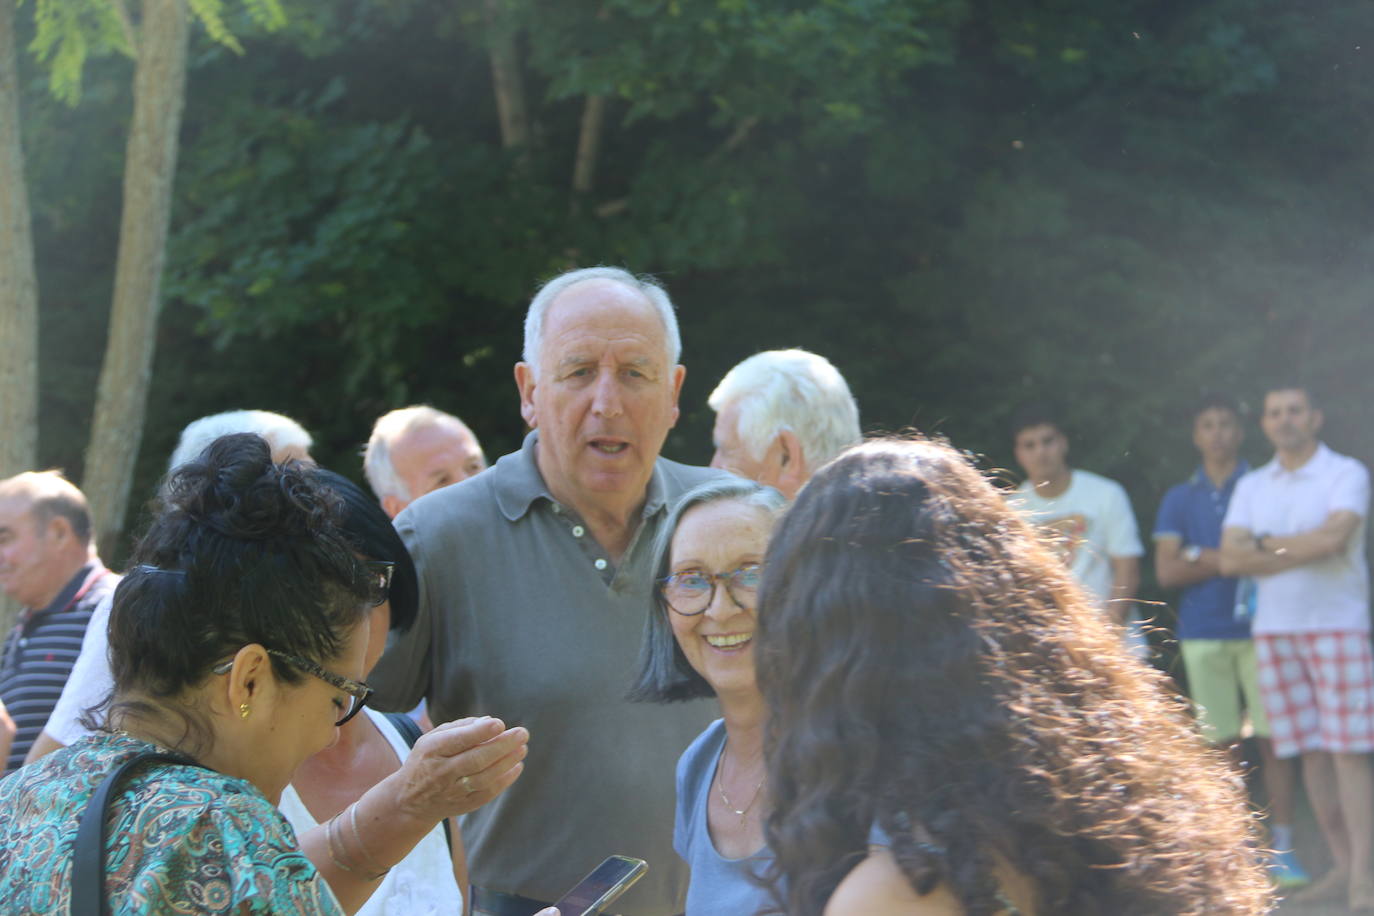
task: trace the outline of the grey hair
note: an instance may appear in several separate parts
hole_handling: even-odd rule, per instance
[[[394,442],[412,430],[438,425],[451,421],[477,439],[467,425],[459,418],[428,405],[414,405],[390,411],[377,419],[363,453],[364,474],[370,487],[379,500],[389,495],[406,502],[414,498],[395,470],[391,457],[391,449]]]
[[[577,283],[594,280],[606,280],[619,283],[643,295],[658,314],[664,326],[668,362],[670,366],[678,364],[681,354],[681,338],[674,307],[666,291],[657,281],[646,275],[637,276],[619,268],[601,266],[568,271],[549,280],[537,291],[530,304],[525,320],[522,360],[538,375],[538,358],[542,343],[543,331],[547,310],[558,295]]]
[[[716,696],[712,687],[689,663],[677,642],[668,619],[669,610],[658,592],[657,582],[669,574],[672,542],[683,515],[692,508],[707,504],[732,501],[763,510],[776,519],[787,505],[785,497],[777,489],[731,475],[703,483],[684,494],[671,509],[655,537],[653,545],[653,587],[637,667],[639,672],[627,695],[633,701],[662,703]]]
[[[862,439],[858,407],[843,376],[827,358],[801,349],[761,351],[731,368],[708,398],[708,405],[718,413],[733,403],[739,406],[737,431],[743,445],[755,460],[761,459],[779,432],[785,429],[794,432],[802,446],[808,470],[813,471]]]
[[[84,546],[90,544],[93,524],[87,501],[82,491],[69,481],[60,470],[51,470],[23,472],[0,482],[0,498],[20,497],[28,503],[28,512],[39,527],[45,526],[54,518],[61,517],[67,520],[77,541]]]
[[[281,414],[260,410],[235,410],[208,416],[193,421],[185,427],[169,462],[169,472],[197,458],[214,441],[222,436],[240,433],[253,433],[266,440],[273,456],[284,449],[296,447],[308,453],[313,443],[312,438],[299,423]]]

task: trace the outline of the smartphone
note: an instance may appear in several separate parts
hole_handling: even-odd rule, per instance
[[[555,903],[562,916],[598,916],[615,900],[639,880],[648,869],[647,863],[641,859],[617,855],[612,855],[607,858],[573,888]]]

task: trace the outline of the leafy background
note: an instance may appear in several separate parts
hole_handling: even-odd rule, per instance
[[[828,355],[852,382],[868,429],[938,431],[998,468],[1012,466],[1005,421],[1024,399],[1051,397],[1065,408],[1076,463],[1123,480],[1146,533],[1162,490],[1191,469],[1187,408],[1204,390],[1229,390],[1253,407],[1267,380],[1298,376],[1324,393],[1332,446],[1372,460],[1370,344],[1374,323],[1374,78],[1362,37],[1374,36],[1374,7],[1369,2],[994,0],[447,0],[285,0],[286,27],[270,32],[244,8],[223,13],[244,54],[195,35],[157,358],[134,500],[149,494],[184,423],[236,406],[275,409],[300,419],[315,435],[321,462],[358,479],[358,451],[376,415],[402,404],[425,401],[465,417],[493,457],[516,447],[522,434],[511,375],[525,302],[540,280],[569,266],[611,263],[662,277],[679,305],[689,375],[667,455],[696,463],[709,459],[711,420],[704,396],[729,366],[758,349],[799,345]],[[80,477],[112,281],[131,62],[94,48],[74,105],[53,98],[43,66],[23,59],[25,135],[41,294],[41,462]],[[514,39],[532,128],[526,146],[502,146],[488,52]],[[586,96],[604,97],[606,116],[592,189],[574,192],[571,177]],[[1246,450],[1259,461],[1267,450],[1253,425]]]

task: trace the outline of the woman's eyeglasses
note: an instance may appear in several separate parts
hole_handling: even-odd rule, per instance
[[[665,601],[672,610],[684,616],[692,616],[704,613],[714,600],[717,583],[723,582],[731,599],[743,610],[753,610],[756,605],[762,567],[756,563],[746,563],[732,571],[716,574],[693,570],[673,574],[658,580],[659,590]]]
[[[268,648],[267,653],[278,658],[295,668],[318,678],[347,694],[350,699],[350,704],[341,718],[335,722],[335,726],[342,726],[358,714],[375,691],[363,682],[347,678],[328,671],[316,663],[300,657]],[[232,668],[233,660],[231,659],[212,668],[212,673],[219,675],[227,674]]]
[[[376,560],[365,561],[372,590],[370,597],[372,606],[379,606],[388,600],[396,563],[392,561]]]

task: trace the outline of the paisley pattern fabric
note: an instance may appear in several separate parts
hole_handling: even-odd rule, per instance
[[[115,914],[284,913],[341,916],[342,912],[327,884],[300,850],[294,832],[276,808],[251,783],[200,767],[154,763],[139,766],[125,778],[107,810],[106,891]],[[80,813],[102,780],[122,761],[152,746],[127,736],[96,735],[82,740],[0,780],[0,897],[6,913],[66,913],[69,904],[73,847]]]

